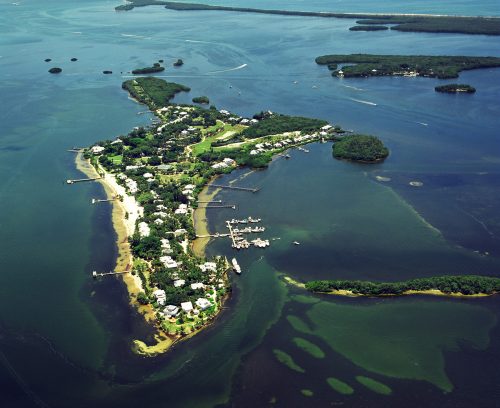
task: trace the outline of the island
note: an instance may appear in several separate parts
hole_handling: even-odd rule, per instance
[[[104,69],[103,74],[107,74],[108,75],[114,73],[110,70],[105,70]]]
[[[52,74],[57,74],[62,72],[62,69],[58,67],[54,67],[48,70],[48,72]]]
[[[473,93],[477,92],[475,88],[469,85],[465,84],[448,84],[446,85],[436,86],[435,89],[436,92],[447,93]]]
[[[141,75],[155,73],[161,72],[165,70],[165,68],[156,63],[153,65],[154,66],[135,69],[130,72],[135,75]]]
[[[183,65],[184,63],[182,59],[176,59],[178,60],[174,62],[173,65],[175,67],[179,67]]]
[[[468,70],[500,67],[500,58],[496,57],[452,56],[425,56],[358,54],[352,54],[348,55],[328,55],[320,56],[315,59],[316,63],[320,65],[325,65],[333,71],[331,75],[344,78],[355,77],[397,76],[412,77],[419,76],[442,79],[457,78],[462,71]],[[344,66],[339,70],[337,64],[355,64]]]
[[[495,277],[472,275],[461,275],[457,276],[445,276],[413,279],[401,282],[376,282],[353,280],[324,280],[310,281],[302,285],[310,292],[349,296],[370,296],[374,297],[387,296],[396,296],[416,294],[422,294],[452,296],[465,296],[474,297],[492,295],[500,292],[500,278]],[[297,284],[298,283],[290,279],[289,283]]]
[[[209,98],[206,96],[201,96],[197,97],[194,97],[192,100],[193,103],[204,104],[209,104]]]
[[[195,3],[174,2],[157,0],[128,0],[128,3],[115,7],[115,11],[127,11],[132,10],[136,7],[141,7],[153,5],[162,5],[168,9],[180,11],[210,10],[215,11],[229,11],[242,13],[254,13],[292,16],[359,19],[356,23],[367,25],[391,24],[391,30],[414,32],[448,33],[492,35],[500,35],[500,17],[464,16],[419,14],[349,13],[319,12],[262,9],[242,7],[220,6]]]
[[[113,203],[113,223],[117,234],[118,258],[113,274],[119,274],[126,284],[132,303],[156,328],[156,344],[148,344],[139,340],[134,341],[134,351],[143,355],[153,355],[166,351],[176,342],[190,337],[211,323],[222,309],[225,300],[232,291],[227,271],[236,267],[220,256],[206,258],[204,248],[210,236],[204,223],[205,212],[213,196],[206,187],[219,175],[228,173],[241,166],[264,167],[274,158],[291,148],[317,141],[333,140],[343,133],[340,127],[331,125],[324,120],[283,115],[264,110],[250,118],[241,117],[226,110],[208,109],[192,105],[177,105],[170,102],[177,93],[189,91],[190,87],[153,77],[139,77],[124,82],[122,86],[133,98],[147,105],[157,118],[150,126],[136,128],[126,135],[99,142],[79,153],[78,166],[91,179],[103,183],[109,201]],[[261,220],[249,217],[244,220],[230,220],[234,223],[256,223]],[[248,234],[262,232],[262,227],[240,228]],[[256,248],[265,247],[265,240],[256,239],[251,241]],[[97,271],[93,273],[96,279],[105,279],[106,275]]]
[[[390,29],[386,26],[380,25],[358,25],[349,28],[350,31],[382,31]]]
[[[74,57],[69,60],[72,62],[76,62],[78,59]]]
[[[47,62],[51,62],[53,60],[51,58],[47,58],[43,61]]]
[[[377,137],[368,135],[352,134],[354,135],[341,136],[343,137],[337,139],[333,145],[333,155],[335,158],[364,163],[376,163],[384,160],[389,155],[389,151]]]

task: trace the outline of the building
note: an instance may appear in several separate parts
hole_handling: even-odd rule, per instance
[[[166,295],[164,290],[158,289],[154,291],[153,294],[159,304],[163,306],[165,304],[166,300]]]
[[[181,287],[185,285],[185,280],[181,279],[176,279],[178,280],[175,280],[173,284],[174,284],[174,287]]]
[[[188,213],[188,209],[187,204],[180,204],[178,209],[175,210],[175,214],[180,215],[186,215]]]
[[[205,310],[211,306],[213,305],[205,298],[198,298],[195,303],[199,309],[204,310]]]
[[[204,272],[210,271],[212,272],[216,272],[217,268],[216,263],[214,262],[206,262],[198,267]]]
[[[188,313],[192,311],[193,311],[193,305],[191,301],[187,301],[189,302],[183,302],[181,303],[181,307],[184,312]]]
[[[163,312],[166,317],[168,318],[172,318],[177,316],[179,312],[179,308],[177,306],[173,305],[169,305],[165,307]]]
[[[105,149],[103,146],[95,145],[97,146],[93,146],[90,150],[92,154],[98,154],[102,153]]]
[[[169,256],[167,255],[159,258],[160,262],[162,262],[166,268],[170,268],[169,269],[178,267],[178,263]]]
[[[139,231],[139,235],[142,237],[146,237],[150,235],[150,228],[146,222],[140,222],[138,226]]]
[[[191,289],[195,290],[200,289],[204,289],[205,287],[206,286],[202,283],[198,282],[194,283],[193,283],[189,286],[191,286]]]

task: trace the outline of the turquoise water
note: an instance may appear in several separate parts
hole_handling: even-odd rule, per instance
[[[499,274],[498,241],[500,226],[496,209],[499,171],[497,126],[500,109],[500,69],[463,73],[460,78],[478,88],[476,95],[463,98],[434,93],[438,80],[393,78],[339,81],[313,62],[318,54],[355,52],[435,54],[500,55],[498,40],[494,37],[387,32],[375,33],[349,32],[352,21],[204,12],[180,13],[149,7],[116,14],[113,1],[59,1],[0,3],[0,87],[4,102],[0,111],[0,313],[0,404],[7,407],[102,407],[150,405],[169,406],[213,406],[231,400],[234,406],[264,406],[275,397],[278,406],[326,405],[335,402],[364,405],[493,406],[498,395],[498,299],[461,302],[420,297],[387,301],[322,298],[320,305],[300,303],[293,295],[306,295],[281,283],[279,272],[301,279],[337,277],[396,279],[444,273]],[[133,338],[149,339],[150,331],[127,305],[126,293],[119,280],[91,281],[91,270],[112,268],[116,251],[108,206],[90,206],[90,199],[104,195],[99,185],[64,185],[64,179],[78,177],[69,148],[115,137],[151,120],[119,87],[127,71],[163,59],[168,62],[182,57],[186,64],[179,70],[168,67],[164,76],[192,87],[192,92],[176,99],[188,103],[194,95],[208,95],[215,105],[247,116],[263,109],[324,118],[343,127],[379,135],[392,151],[387,162],[370,168],[332,160],[330,144],[308,146],[310,154],[294,151],[290,161],[275,161],[268,170],[249,175],[238,183],[263,187],[257,195],[223,194],[222,199],[239,204],[238,214],[261,216],[275,240],[270,250],[237,254],[245,273],[235,281],[234,295],[217,324],[192,340],[178,345],[168,355],[146,360],[133,355],[129,349]],[[430,12],[468,14],[498,14],[494,2],[407,2],[397,7],[395,2],[286,2],[265,2],[268,7],[309,10]],[[378,348],[360,357],[344,344],[356,344],[350,336],[358,326],[392,328],[383,336],[369,332]],[[415,346],[413,326],[391,324],[393,315],[409,314],[420,332],[430,333],[423,348]],[[390,397],[375,394],[355,380],[359,376],[371,377],[393,389]],[[313,359],[291,341],[302,336],[325,351],[325,359]],[[273,349],[284,350],[307,374],[296,373],[276,360]],[[325,380],[331,377],[344,381],[356,391],[350,396],[336,394]],[[210,213],[210,228],[219,231],[232,212]],[[404,345],[382,365],[372,356],[396,345]],[[233,255],[225,240],[210,244],[209,252]],[[307,332],[297,330],[288,322],[291,315],[310,325]],[[416,361],[424,367],[416,374],[404,361]],[[63,73],[56,76],[46,73],[51,66],[63,67]],[[425,182],[419,190],[407,186],[411,179]],[[352,317],[335,325],[335,313]],[[301,388],[314,390],[313,397],[302,396]],[[388,183],[377,182],[376,175],[391,177]],[[101,75],[103,69],[112,69],[114,75]],[[429,360],[440,363],[426,369]],[[326,309],[329,317],[317,320]]]

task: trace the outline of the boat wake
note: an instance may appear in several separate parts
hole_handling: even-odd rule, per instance
[[[239,70],[244,68],[248,66],[246,63],[239,66],[232,68],[222,70],[207,72],[207,74],[212,74],[228,72],[233,71]]]
[[[142,39],[150,39],[150,37],[147,37],[139,35],[130,34],[122,33],[121,36],[124,37],[128,37]]]
[[[421,125],[424,126],[428,126],[428,124],[423,122],[419,122],[417,121],[416,123]]]
[[[353,86],[341,84],[344,87],[356,90],[357,91],[364,91],[363,89],[355,87],[356,86]]]
[[[372,106],[377,106],[377,104],[373,102],[361,100],[353,98],[347,98],[349,99],[356,102]]]

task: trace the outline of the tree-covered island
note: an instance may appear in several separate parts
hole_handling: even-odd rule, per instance
[[[148,74],[157,73],[161,72],[165,70],[165,68],[161,66],[158,62],[153,65],[154,66],[135,69],[131,71],[133,75],[141,75]]]
[[[476,89],[470,85],[466,84],[448,84],[446,85],[436,86],[435,89],[436,92],[447,93],[475,93]]]
[[[121,271],[130,271],[131,283],[127,283],[133,302],[145,314],[155,321],[159,332],[160,346],[148,346],[141,341],[136,341],[136,351],[145,355],[167,350],[174,342],[208,325],[221,309],[222,302],[230,290],[226,272],[228,265],[224,257],[206,259],[203,254],[195,251],[192,244],[196,237],[194,225],[194,211],[198,206],[198,197],[203,188],[217,175],[227,173],[242,165],[263,167],[277,154],[295,146],[321,140],[332,140],[343,131],[322,120],[282,115],[267,111],[256,114],[254,118],[245,118],[214,107],[207,109],[196,106],[170,104],[171,100],[177,92],[189,91],[188,87],[153,77],[141,78],[125,81],[121,86],[139,101],[146,104],[156,117],[155,123],[147,127],[140,127],[113,140],[102,141],[85,150],[84,155],[97,172],[103,175],[102,182],[114,192],[107,195],[124,209],[124,223],[127,233],[120,240],[121,264],[117,264]]]
[[[193,103],[204,104],[209,104],[210,102],[209,98],[206,96],[200,96],[198,97],[194,97],[192,100]]]
[[[316,63],[320,65],[326,65],[332,72],[333,76],[349,78],[354,77],[397,76],[419,76],[443,79],[457,78],[461,71],[468,70],[486,68],[500,67],[500,58],[496,57],[443,56],[424,56],[357,54],[351,54],[349,55],[326,55],[315,58]],[[355,64],[341,67],[339,70],[337,64]]]
[[[464,16],[414,14],[410,15],[400,14],[378,14],[321,12],[264,9],[242,7],[221,6],[196,3],[175,2],[159,0],[128,0],[128,3],[115,7],[115,11],[127,11],[139,7],[154,5],[162,5],[168,9],[182,11],[208,10],[215,11],[230,11],[242,13],[254,13],[292,16],[359,19],[356,23],[367,25],[391,24],[390,30],[417,32],[448,33],[494,35],[500,35],[500,17]]]
[[[354,134],[337,139],[333,145],[333,154],[335,158],[359,162],[366,163],[375,163],[384,160],[389,154],[389,150],[383,145],[382,141],[374,136]]]
[[[488,295],[497,294],[500,290],[500,278],[474,275],[461,275],[459,276],[445,276],[413,279],[401,282],[376,282],[353,280],[326,280],[310,281],[305,284],[305,288],[311,292],[350,296],[395,296],[411,294],[459,295],[466,296]]]

